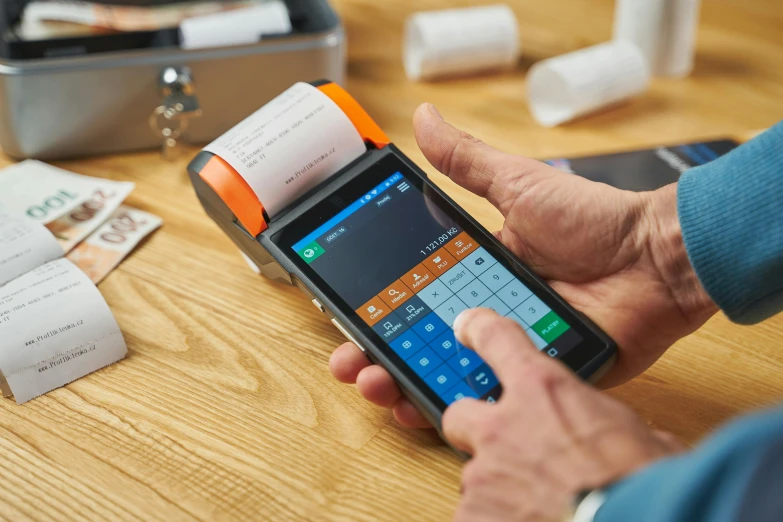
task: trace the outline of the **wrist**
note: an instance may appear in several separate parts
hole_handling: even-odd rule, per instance
[[[643,219],[645,223],[647,248],[654,266],[663,282],[668,287],[672,297],[683,314],[696,329],[719,310],[699,280],[688,256],[687,250],[684,242],[677,209],[677,184],[672,184],[644,195],[644,206]]]

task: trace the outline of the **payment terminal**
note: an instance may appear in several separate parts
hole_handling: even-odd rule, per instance
[[[588,319],[576,311],[430,180],[424,172],[391,143],[383,131],[345,90],[333,83],[326,81],[295,85],[201,151],[189,166],[190,179],[206,212],[265,276],[298,286],[341,332],[392,375],[408,397],[438,429],[442,413],[450,404],[466,396],[496,402],[503,391],[493,372],[475,352],[457,344],[452,327],[457,314],[468,308],[486,307],[517,322],[543,354],[557,359],[585,379],[596,379],[612,365],[616,350],[614,342]]]

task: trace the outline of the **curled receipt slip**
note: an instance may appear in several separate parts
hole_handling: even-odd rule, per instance
[[[65,256],[75,264],[96,284],[103,280],[144,238],[162,225],[162,219],[149,213],[128,207],[122,205],[104,224],[69,253]]]
[[[105,301],[96,287],[83,272],[66,259],[59,259],[33,270],[0,288],[0,370],[3,378],[0,386],[6,396],[12,393],[17,403],[23,403],[124,358],[127,352],[126,344],[116,321]]]
[[[335,102],[317,88],[305,83],[297,83],[209,145],[204,150],[222,158],[246,181],[270,217],[276,215],[299,196],[334,174],[366,151],[366,145],[351,121]]]
[[[644,54],[633,44],[623,41],[615,41],[597,45],[536,63],[527,75],[528,100],[532,116],[543,126],[552,127],[607,106],[640,94],[647,89],[650,81],[650,69]]]
[[[123,182],[115,182],[103,179],[79,175],[35,160],[26,160],[0,170],[0,206],[12,213],[21,214],[41,223],[49,223],[70,212],[92,197],[99,190],[125,190],[120,187],[133,187],[133,183]]]
[[[506,5],[487,6],[414,13],[406,22],[404,42],[404,65],[407,77],[411,80],[431,79],[443,76],[465,74],[494,69],[507,69],[516,65],[520,51],[517,20],[513,11]]]
[[[50,231],[40,224],[22,215],[15,215],[0,209],[0,287],[19,276],[45,263],[62,257],[64,253],[62,248]]]

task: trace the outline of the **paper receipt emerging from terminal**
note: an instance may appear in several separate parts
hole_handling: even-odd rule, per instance
[[[124,358],[127,352],[126,344],[114,316],[97,288],[83,272],[67,259],[60,259],[43,265],[12,281],[0,288],[0,388],[5,396],[13,395],[17,403],[23,403]]]
[[[270,217],[277,214],[297,198],[335,173],[365,152],[367,146],[351,121],[335,102],[317,88],[305,83],[297,83],[212,143],[203,149],[220,157],[238,172],[254,192]]]

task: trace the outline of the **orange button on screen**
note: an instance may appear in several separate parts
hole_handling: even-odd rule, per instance
[[[401,281],[407,285],[409,289],[416,293],[420,291],[435,280],[435,276],[422,264],[420,264],[403,276],[402,276]]]
[[[422,264],[432,272],[437,278],[456,265],[456,259],[446,250],[441,248],[425,260]]]
[[[391,313],[391,308],[384,303],[380,298],[376,296],[356,310],[357,314],[370,326],[372,326]]]
[[[398,307],[413,296],[413,292],[400,280],[398,280],[382,291],[378,296],[393,310]]]
[[[461,260],[478,248],[476,241],[471,238],[466,232],[462,232],[443,247],[450,252],[457,260]]]

